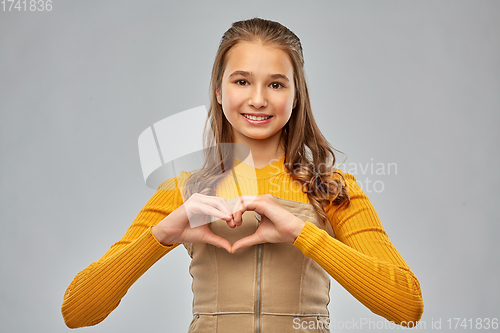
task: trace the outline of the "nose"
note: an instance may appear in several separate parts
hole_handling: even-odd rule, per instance
[[[261,87],[254,87],[256,88],[252,89],[251,94],[249,100],[249,105],[251,105],[258,109],[262,107],[266,107],[267,105],[267,98],[265,93],[265,89]]]

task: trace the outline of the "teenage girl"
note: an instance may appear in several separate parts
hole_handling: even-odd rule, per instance
[[[190,272],[193,278],[193,318],[188,332],[328,332],[330,276],[371,311],[397,324],[413,327],[423,314],[423,300],[418,280],[390,241],[373,207],[353,176],[333,167],[335,160],[334,150],[322,135],[313,118],[304,71],[304,61],[300,40],[293,32],[277,22],[255,18],[233,23],[223,36],[214,63],[211,80],[211,103],[206,124],[212,131],[217,144],[207,146],[203,168],[192,172],[182,171],[179,176],[166,180],[139,213],[123,237],[96,262],[77,274],[64,295],[62,312],[66,325],[71,328],[94,325],[102,321],[114,310],[133,283],[157,261],[178,245],[183,244],[191,258]],[[209,216],[216,220],[209,224]]]

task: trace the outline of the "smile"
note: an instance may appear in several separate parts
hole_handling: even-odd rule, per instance
[[[271,118],[271,116],[263,117],[259,116],[255,117],[257,116],[252,116],[244,114],[243,115],[244,117],[251,120],[257,121],[261,121],[266,120],[270,118]]]

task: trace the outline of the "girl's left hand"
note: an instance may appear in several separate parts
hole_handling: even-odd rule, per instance
[[[241,225],[242,219],[242,214],[246,211],[254,211],[261,215],[261,221],[258,228],[254,234],[240,239],[233,244],[231,251],[233,254],[236,250],[258,244],[267,243],[289,242],[293,243],[300,233],[305,225],[305,222],[300,219],[281,206],[277,199],[270,194],[263,195],[244,195],[240,196],[234,207],[232,215],[236,225]]]

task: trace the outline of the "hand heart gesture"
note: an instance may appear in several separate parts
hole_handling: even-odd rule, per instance
[[[232,214],[235,226],[241,225],[242,221],[242,214],[246,211],[254,211],[261,215],[261,221],[255,233],[251,235],[238,240],[232,245],[231,252],[233,253],[239,249],[248,247],[253,245],[265,243],[294,242],[302,230],[306,223],[294,215],[283,207],[281,205],[275,197],[269,194],[263,195],[241,195],[234,206]]]

